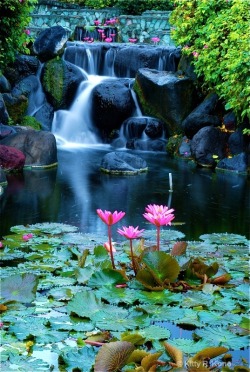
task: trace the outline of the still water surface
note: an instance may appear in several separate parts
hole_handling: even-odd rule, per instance
[[[126,215],[114,228],[114,233],[117,227],[132,225],[142,228],[153,228],[142,216],[146,205],[152,203],[168,205],[175,209],[175,225],[170,228],[183,232],[187,240],[197,240],[201,234],[214,232],[223,233],[236,233],[249,237],[250,215],[250,190],[249,179],[245,176],[234,174],[215,173],[211,170],[192,167],[184,161],[175,160],[170,158],[164,153],[141,152],[137,154],[145,159],[148,165],[148,172],[134,176],[114,176],[101,173],[99,169],[102,157],[112,149],[102,145],[94,147],[83,147],[75,149],[59,149],[58,154],[59,165],[57,169],[45,170],[25,170],[22,176],[13,175],[9,177],[9,182],[0,198],[0,236],[8,233],[11,226],[23,224],[32,224],[40,222],[58,222],[70,224],[79,227],[80,232],[89,233],[99,233],[107,235],[106,227],[96,214],[96,208],[111,210],[125,211]],[[172,173],[173,185],[174,192],[169,193],[169,173]]]

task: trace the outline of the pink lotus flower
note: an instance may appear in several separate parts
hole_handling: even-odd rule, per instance
[[[30,30],[29,29],[25,29],[24,32],[25,34],[30,35]]]
[[[125,213],[126,212],[120,212],[114,211],[113,213],[109,211],[104,211],[100,209],[97,209],[97,213],[98,215],[105,224],[107,224],[108,228],[109,247],[112,247],[111,230],[111,226],[119,221],[124,217]],[[115,269],[115,267],[113,255],[113,251],[111,248],[110,253],[110,255],[113,269]]]
[[[0,249],[3,248],[4,248],[4,246],[2,242],[0,240]]]
[[[154,205],[149,204],[145,209],[147,211],[143,215],[148,221],[156,226],[157,230],[157,250],[161,249],[160,248],[160,227],[164,225],[171,225],[171,221],[175,218],[173,213],[174,209],[170,209],[166,206],[153,204]]]
[[[111,37],[109,38],[105,38],[105,42],[109,42],[107,43],[112,42],[112,38]]]
[[[33,236],[33,234],[31,233],[27,233],[29,234],[24,234],[22,237],[23,240],[26,241],[30,240]]]
[[[134,43],[138,40],[135,38],[129,38],[129,42]]]
[[[133,251],[132,240],[135,239],[140,238],[142,233],[143,233],[144,229],[140,230],[138,230],[138,226],[135,228],[132,226],[127,227],[123,226],[123,229],[118,229],[117,232],[123,236],[130,240],[130,248],[132,264],[135,275],[136,275],[136,268]]]
[[[101,22],[99,20],[95,20],[94,23],[97,27]]]
[[[142,233],[143,233],[144,229],[140,230],[138,230],[138,225],[135,229],[133,226],[125,227],[123,225],[123,229],[119,229],[117,230],[119,234],[127,238],[128,239],[135,239],[140,238]]]
[[[156,37],[152,37],[151,40],[155,45],[160,41],[160,38]]]

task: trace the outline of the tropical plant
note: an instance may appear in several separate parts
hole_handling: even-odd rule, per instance
[[[226,110],[233,110],[241,122],[246,117],[250,117],[250,111],[249,107],[250,99],[249,68],[250,70],[249,47],[249,7],[247,1],[239,0],[213,0],[209,1],[203,0],[177,0],[172,2],[174,3],[174,9],[171,15],[170,20],[172,27],[171,37],[175,41],[176,45],[180,45],[184,54],[192,57],[192,62],[196,72],[203,86],[204,91],[215,90],[221,99],[224,101]]]
[[[37,2],[37,0],[2,0],[0,3],[0,30],[1,28],[0,37],[0,73],[7,64],[14,61],[17,52],[28,54],[30,53],[29,46],[30,40],[31,42],[30,32],[27,28],[31,19],[30,14],[33,8]]]
[[[173,6],[171,2],[171,0],[163,0],[159,1],[151,0],[140,0],[134,1],[120,0],[116,0],[115,4],[122,12],[122,14],[139,15],[145,11],[150,10],[154,10],[167,11],[172,10]]]

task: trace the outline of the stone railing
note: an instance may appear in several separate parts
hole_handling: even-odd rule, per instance
[[[120,42],[127,42],[131,39],[137,39],[138,42],[143,43],[152,43],[151,38],[156,36],[160,39],[159,44],[164,45],[173,45],[170,35],[169,17],[171,12],[155,11],[146,11],[140,16],[121,15],[120,9],[114,7],[110,8],[96,10],[87,8],[82,8],[77,5],[71,4],[71,5],[51,0],[40,0],[38,4],[31,15],[32,19],[29,26],[31,36],[36,37],[39,32],[45,28],[60,25],[69,30],[69,34],[74,35],[76,28],[82,27],[82,28],[94,26],[94,20],[99,20],[103,24],[106,20],[116,18],[117,22],[116,27],[118,31],[118,37],[115,39]]]

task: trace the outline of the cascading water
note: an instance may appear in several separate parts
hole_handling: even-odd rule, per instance
[[[56,137],[58,144],[65,146],[91,146],[101,144],[102,140],[95,125],[92,121],[91,108],[92,110],[92,93],[94,88],[106,79],[114,79],[115,85],[115,79],[125,77],[133,81],[135,73],[126,62],[124,65],[124,53],[129,53],[129,60],[133,57],[136,68],[140,68],[140,63],[145,62],[145,56],[147,52],[147,48],[134,46],[122,45],[116,45],[105,43],[93,44],[78,42],[69,42],[65,51],[64,56],[65,61],[71,62],[82,70],[85,75],[88,74],[88,80],[81,83],[74,102],[69,110],[60,110],[55,113],[52,126],[52,131]],[[156,47],[153,51],[155,67],[161,70],[175,70],[175,64],[174,55],[176,48],[162,49]],[[136,95],[131,84],[130,89],[131,95],[134,102],[135,110],[132,116],[138,118],[143,116],[138,103]],[[120,130],[121,141],[113,141],[112,145],[120,147],[126,147],[126,142],[130,138],[125,138],[123,124]],[[147,149],[144,144],[149,140],[144,131],[141,138],[143,145],[143,149]],[[124,66],[120,68],[121,60]],[[164,134],[158,138],[163,139]],[[143,54],[135,54],[139,52]],[[125,73],[124,67],[127,72]]]
[[[89,103],[91,98],[91,92],[95,86],[106,78],[95,75],[88,75],[88,80],[81,83],[75,101],[69,110],[60,110],[55,113],[52,125],[52,131],[56,138],[59,145],[70,147],[78,145],[95,145],[101,142],[96,131],[92,123],[89,107]]]

